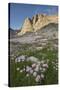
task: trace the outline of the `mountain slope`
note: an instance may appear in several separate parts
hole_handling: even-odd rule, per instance
[[[15,42],[24,43],[22,44],[27,43],[32,43],[30,44],[37,43],[42,43],[44,39],[45,41],[45,38],[48,42],[50,39],[57,39],[58,37],[58,24],[51,23],[45,26],[39,30],[38,30],[35,32],[27,32],[20,37],[13,39],[11,39],[11,41]]]

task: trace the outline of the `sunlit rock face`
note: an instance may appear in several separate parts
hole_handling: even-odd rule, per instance
[[[32,30],[32,23],[31,19],[27,18],[26,18],[24,22],[20,33],[17,34],[20,35],[27,33],[25,32],[31,32]]]
[[[49,24],[50,23],[57,23],[58,21],[58,20],[57,16],[49,16],[41,14],[39,14],[33,17],[33,27],[34,31],[40,30],[41,28]]]
[[[31,20],[30,18],[27,17],[26,19],[25,19],[21,29],[21,32],[18,33],[18,35],[22,35],[26,33],[27,32],[35,32],[39,30],[45,26],[51,23],[53,23],[57,24],[58,22],[58,16],[56,15],[48,15],[50,16],[43,14],[36,14],[38,15],[34,15]]]

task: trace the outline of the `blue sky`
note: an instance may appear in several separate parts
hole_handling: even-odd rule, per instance
[[[53,15],[58,14],[58,6],[42,5],[39,5],[27,4],[11,3],[10,4],[10,28],[15,29],[20,29],[26,17],[33,18],[31,17],[38,13],[50,15],[55,14]]]

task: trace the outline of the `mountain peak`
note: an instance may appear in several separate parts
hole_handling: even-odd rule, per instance
[[[32,19],[28,18],[28,17],[24,20],[24,24],[23,25],[20,33],[18,33],[18,35],[22,35],[26,33],[27,32],[34,32],[32,31],[36,32],[36,31],[41,29],[43,27],[49,24],[50,23],[58,23],[58,19],[57,15],[49,15],[49,16],[45,14],[37,14],[33,16]]]
[[[27,17],[24,21],[24,22],[20,33],[17,34],[20,35],[27,33],[25,32],[28,32],[32,31],[32,23],[31,19]]]

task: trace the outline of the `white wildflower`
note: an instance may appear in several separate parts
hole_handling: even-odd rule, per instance
[[[44,77],[44,75],[42,73],[41,76],[42,80]]]
[[[26,60],[22,59],[23,62]]]
[[[25,68],[23,68],[23,71],[25,71]]]
[[[45,72],[46,70],[46,68],[43,68],[41,72]]]
[[[19,67],[15,70],[19,71],[20,68]]]
[[[29,72],[31,69],[31,67],[27,66],[26,68],[26,72]]]
[[[16,57],[15,62],[16,64],[18,61]]]
[[[23,62],[25,60],[25,56],[23,55],[21,55],[20,58]]]
[[[59,68],[56,68],[56,72],[58,69]]]
[[[48,68],[48,64],[43,64],[43,67]]]
[[[31,68],[30,73],[31,74],[33,74],[33,70]]]
[[[53,66],[54,69],[57,67]]]
[[[37,82],[39,82],[41,78],[40,75],[37,75],[36,79],[34,80]]]
[[[36,65],[36,68],[34,69],[36,72],[39,71],[39,65]]]
[[[26,77],[29,77],[29,74],[26,74]]]
[[[36,77],[37,73],[36,71],[35,73],[34,71],[33,76]]]
[[[32,68],[35,68],[36,66],[35,62],[33,65],[32,63]]]
[[[20,70],[20,73],[24,72],[22,71],[24,70]]]

